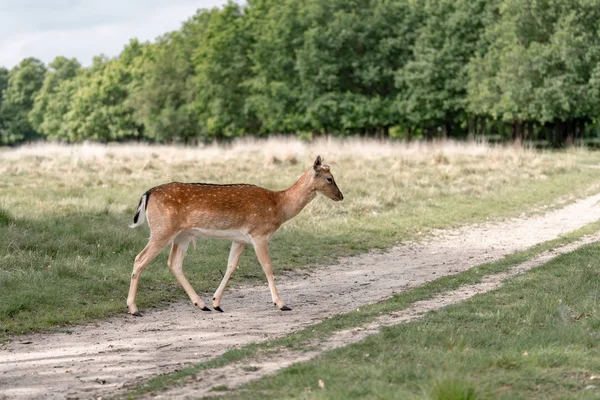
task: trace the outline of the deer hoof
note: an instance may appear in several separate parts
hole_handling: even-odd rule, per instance
[[[141,317],[143,316],[139,311],[135,311],[137,312],[132,313],[133,316],[137,317]]]
[[[224,312],[221,308],[220,306],[216,306],[215,308],[214,306],[214,310],[221,312]]]
[[[279,309],[282,311],[290,311],[293,309],[291,308],[286,305],[283,306]]]
[[[212,311],[211,309],[206,306],[205,306],[200,310],[204,311],[208,311],[208,312]]]

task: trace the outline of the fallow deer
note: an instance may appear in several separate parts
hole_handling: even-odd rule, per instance
[[[319,193],[335,201],[343,201],[343,196],[336,183],[328,165],[322,163],[319,155],[310,169],[306,172],[288,190],[272,191],[255,185],[243,184],[220,185],[216,184],[174,182],[154,187],[142,195],[131,228],[141,226],[147,218],[151,233],[148,244],[135,258],[127,302],[129,312],[135,316],[141,316],[135,303],[139,278],[143,271],[165,246],[171,244],[168,266],[195,306],[204,311],[211,311],[190,285],[182,270],[183,260],[189,243],[196,237],[232,240],[226,272],[213,297],[212,304],[214,309],[221,312],[220,302],[226,285],[237,266],[242,252],[247,244],[252,244],[267,279],[273,302],[282,311],[291,310],[280,297],[275,284],[267,245],[269,240],[282,224],[294,217]]]

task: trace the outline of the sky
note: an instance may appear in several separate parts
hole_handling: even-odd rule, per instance
[[[47,64],[58,56],[77,59],[85,66],[90,65],[93,57],[102,53],[110,57],[118,55],[131,38],[137,38],[141,41],[152,41],[164,33],[179,29],[182,23],[189,18],[200,8],[210,8],[225,4],[227,0],[0,0],[0,67],[11,68],[27,57],[35,57]]]

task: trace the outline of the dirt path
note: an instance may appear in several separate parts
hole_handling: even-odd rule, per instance
[[[98,323],[73,328],[69,333],[41,334],[21,336],[0,347],[0,398],[94,398],[117,393],[126,385],[214,357],[233,347],[284,335],[336,314],[352,310],[363,304],[372,303],[389,297],[394,293],[417,286],[443,275],[452,274],[554,238],[600,219],[600,193],[543,216],[472,226],[458,230],[439,232],[420,244],[398,246],[387,252],[373,253],[341,260],[338,264],[322,268],[309,275],[294,274],[280,278],[277,285],[281,293],[294,310],[289,313],[281,313],[272,307],[267,286],[231,288],[226,293],[222,303],[225,313],[204,313],[197,311],[186,301],[161,310],[147,310],[144,318],[134,318],[126,314]]]

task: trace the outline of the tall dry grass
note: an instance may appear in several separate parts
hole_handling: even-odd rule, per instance
[[[543,180],[561,171],[577,169],[583,163],[592,162],[593,154],[579,148],[563,153],[542,152],[515,147],[463,142],[385,142],[361,139],[322,139],[309,143],[290,138],[242,139],[227,145],[212,145],[200,147],[185,147],[141,144],[111,145],[92,144],[70,145],[51,144],[31,145],[0,151],[0,174],[3,178],[0,186],[43,191],[51,191],[61,188],[66,191],[81,191],[79,196],[64,196],[53,205],[54,211],[70,206],[95,207],[102,206],[85,197],[85,191],[125,189],[120,196],[112,197],[108,207],[114,212],[122,212],[136,203],[138,194],[152,186],[171,180],[220,183],[235,182],[253,183],[275,189],[285,189],[320,154],[332,166],[332,170],[347,199],[342,209],[349,213],[376,213],[395,208],[411,199],[456,195],[481,196],[528,181]],[[12,208],[17,206],[13,200],[0,196],[1,206]],[[331,206],[327,203],[315,203],[318,214]]]
[[[509,156],[528,154],[534,156],[543,154],[535,150],[514,146],[495,145],[482,142],[437,141],[429,142],[418,141],[406,142],[351,138],[347,139],[323,138],[308,142],[288,137],[271,137],[267,139],[246,138],[236,140],[229,144],[217,144],[194,146],[173,146],[130,143],[126,144],[110,144],[86,143],[73,145],[54,143],[36,143],[13,148],[0,148],[0,161],[18,161],[32,158],[39,160],[56,159],[87,160],[112,160],[116,158],[127,159],[131,158],[140,160],[155,159],[171,162],[176,158],[181,161],[216,160],[261,159],[266,162],[281,162],[313,157],[319,152],[338,159],[358,157],[369,160],[391,157],[402,157],[416,160],[430,157],[431,155],[460,156],[479,156],[491,154]]]
[[[188,147],[139,144],[112,145],[90,144],[71,145],[51,144],[35,144],[0,151],[0,188],[18,190],[37,191],[47,198],[50,193],[56,194],[40,207],[33,209],[29,208],[35,196],[0,197],[0,206],[20,213],[37,214],[36,210],[42,214],[70,211],[79,207],[95,211],[102,209],[122,213],[134,206],[140,193],[150,187],[172,180],[221,183],[238,182],[258,184],[273,189],[285,189],[309,166],[316,155],[321,155],[332,166],[332,170],[347,199],[340,209],[345,214],[375,214],[402,208],[402,204],[411,200],[460,195],[479,197],[529,181],[543,180],[562,171],[578,169],[582,163],[591,162],[592,154],[582,149],[561,153],[543,152],[515,147],[463,142],[385,142],[362,139],[322,139],[309,143],[290,138],[279,137],[264,140],[250,139],[236,140],[232,144]],[[308,209],[318,214],[327,213],[332,205],[327,202],[316,202]],[[94,192],[114,193],[108,199]]]

